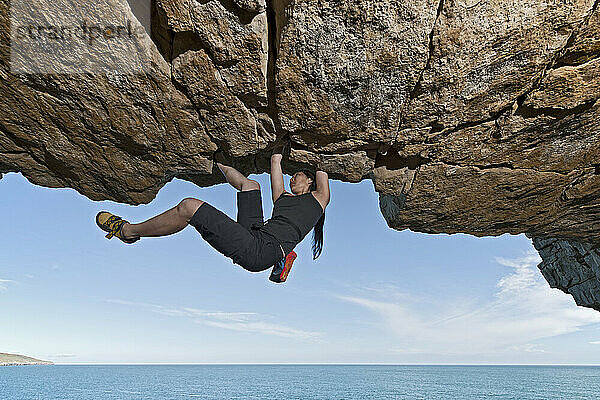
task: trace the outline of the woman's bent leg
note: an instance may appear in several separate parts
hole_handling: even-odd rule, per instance
[[[257,182],[246,177],[233,167],[225,165],[221,163],[217,162],[218,167],[224,175],[227,181],[235,188],[240,191],[260,190],[260,186]]]
[[[186,198],[176,206],[148,220],[141,223],[135,224],[128,223],[123,226],[123,233],[126,238],[143,237],[154,237],[170,235],[180,231],[187,226],[189,221],[197,210],[204,202],[200,200],[192,198]]]

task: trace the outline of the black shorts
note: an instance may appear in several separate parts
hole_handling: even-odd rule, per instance
[[[238,209],[237,222],[233,220],[225,214],[207,203],[203,203],[191,218],[189,222],[211,246],[224,255],[232,259],[234,263],[252,272],[258,272],[266,270],[281,260],[284,256],[279,243],[267,234],[258,229],[264,225],[261,192],[257,190],[237,192],[237,205]]]

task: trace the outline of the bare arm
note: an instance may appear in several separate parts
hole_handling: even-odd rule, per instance
[[[284,184],[282,170],[281,165],[282,155],[277,148],[271,156],[271,160],[270,179],[271,183],[272,199],[274,203],[284,191]]]
[[[315,175],[317,189],[313,192],[316,198],[322,206],[324,210],[330,201],[330,191],[329,187],[328,174],[321,170],[317,170]]]

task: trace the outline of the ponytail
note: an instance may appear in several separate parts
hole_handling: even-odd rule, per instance
[[[322,251],[323,243],[323,229],[325,218],[325,213],[323,213],[318,221],[315,226],[313,230],[312,244],[313,260],[316,260],[320,255]]]

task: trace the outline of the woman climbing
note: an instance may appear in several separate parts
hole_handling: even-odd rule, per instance
[[[281,164],[283,149],[279,148],[272,153],[270,180],[274,205],[272,218],[264,224],[260,186],[258,182],[247,178],[229,164],[222,154],[216,157],[216,163],[228,182],[237,190],[237,222],[232,219],[206,202],[193,198],[185,198],[176,206],[142,223],[134,224],[103,210],[96,215],[96,224],[107,233],[108,240],[114,236],[131,245],[142,237],[154,237],[170,235],[180,231],[189,224],[193,226],[211,246],[247,270],[253,272],[263,271],[275,265],[275,269],[283,267],[284,263],[290,267],[295,255],[293,249],[314,227],[312,248],[314,260],[321,254],[323,242],[324,211],[330,200],[328,174],[318,169],[315,174],[307,170],[302,170],[294,174],[290,181],[291,194],[285,191]],[[288,268],[280,281],[286,280]]]

